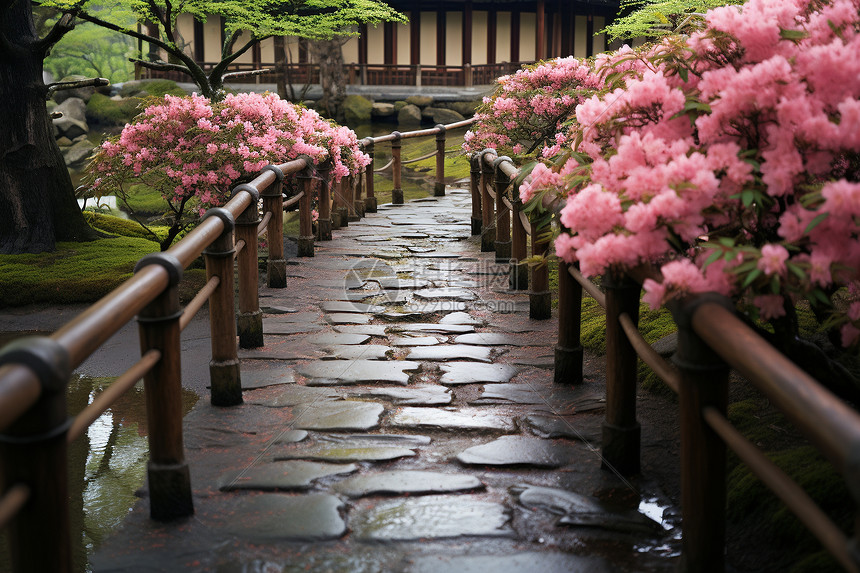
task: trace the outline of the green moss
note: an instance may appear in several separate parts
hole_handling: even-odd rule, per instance
[[[17,306],[34,303],[79,303],[96,301],[131,276],[136,261],[147,254],[158,250],[157,243],[139,238],[117,237],[82,243],[58,243],[56,251],[50,253],[9,255],[0,255],[0,276],[4,276],[0,288],[0,306]]]
[[[179,87],[177,83],[171,80],[153,80],[148,82],[143,86],[146,92],[152,96],[157,97],[162,97],[168,94],[176,96],[186,96],[189,94],[185,90]]]
[[[131,120],[132,115],[127,114],[123,107],[118,102],[103,94],[95,93],[86,104],[86,113],[88,118],[96,123],[103,125],[122,125]]]
[[[730,471],[727,480],[727,517],[737,523],[744,522],[744,527],[768,537],[770,542],[785,548],[784,558],[787,563],[794,563],[805,556],[806,565],[798,571],[808,571],[811,564],[818,562],[821,557],[811,557],[820,550],[820,544],[780,500],[744,465],[738,464]],[[845,501],[852,499],[843,479],[815,448],[805,445],[766,454],[771,460],[791,477],[842,530],[850,532],[853,519],[853,506]],[[740,415],[735,411],[735,419]]]
[[[122,218],[90,211],[84,211],[84,217],[91,226],[95,228],[110,234],[120,235],[126,237],[133,237],[142,238],[150,240],[154,239],[151,234],[138,223],[132,220]],[[168,227],[164,226],[155,226],[149,228],[157,234],[159,240],[166,238],[168,231]]]
[[[143,185],[132,185],[128,194],[128,204],[137,216],[153,216],[162,215],[165,211],[167,207],[166,202],[159,191]]]
[[[118,103],[121,111],[125,117],[133,118],[141,112],[145,99],[140,97],[129,97]]]

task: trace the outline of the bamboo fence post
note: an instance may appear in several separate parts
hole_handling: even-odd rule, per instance
[[[551,307],[552,295],[549,289],[549,267],[548,263],[549,239],[549,232],[543,232],[539,229],[533,228],[532,233],[532,256],[544,257],[540,263],[531,266],[530,280],[531,288],[529,294],[530,310],[529,315],[531,319],[545,320],[551,318],[552,311]]]
[[[512,201],[513,208],[511,217],[512,221],[512,257],[510,269],[510,274],[509,285],[512,290],[527,290],[529,287],[529,271],[528,264],[525,262],[527,258],[527,234],[521,218],[521,209],[522,205],[518,197],[515,192]]]
[[[0,483],[5,491],[18,484],[23,484],[29,489],[30,495],[25,507],[12,518],[6,529],[9,541],[9,556],[12,571],[54,571],[69,573],[73,571],[69,517],[67,433],[70,426],[67,410],[66,388],[72,371],[68,352],[59,344],[48,337],[26,337],[8,344],[0,355],[0,365],[19,364],[27,367],[35,373],[41,384],[41,391],[38,401],[0,436]]]
[[[485,149],[481,154],[480,164],[481,168],[481,211],[482,215],[481,236],[481,252],[494,252],[496,232],[493,202],[489,191],[490,181],[492,173],[486,163],[485,155],[490,154],[495,155],[495,150],[489,149]]]
[[[497,263],[510,263],[511,259],[511,232],[510,228],[511,224],[510,212],[503,200],[505,191],[510,184],[510,178],[502,171],[501,166],[503,162],[511,162],[511,158],[506,156],[496,157],[493,164],[496,194],[495,209],[496,207],[496,238],[494,242]]]
[[[398,130],[391,133],[396,137],[391,143],[391,149],[393,161],[392,173],[393,177],[392,204],[400,205],[404,203],[404,199],[402,187],[402,163],[401,159],[402,135]]]
[[[168,272],[169,286],[138,314],[141,356],[153,348],[161,351],[161,358],[144,377],[150,458],[148,465],[148,476],[151,519],[165,521],[194,514],[189,469],[184,457],[182,422],[181,352],[179,319],[182,312],[179,300],[178,284],[182,276],[183,268],[181,262],[169,253],[163,252],[146,256],[138,262],[135,272],[149,265],[159,265]]]
[[[370,158],[370,162],[365,168],[366,186],[365,213],[377,213],[377,199],[374,192],[374,142],[372,138],[363,139],[365,151]]]
[[[693,316],[700,305],[706,302],[715,302],[734,312],[733,306],[726,298],[718,295],[706,294],[670,307],[678,329],[678,349],[673,359],[680,372],[679,402],[681,447],[680,452],[682,516],[683,527],[682,552],[679,572],[724,573],[726,485],[726,445],[704,420],[702,412],[705,407],[713,407],[725,416],[727,409],[729,368],[692,329]]]
[[[311,172],[312,168],[312,162],[310,158],[305,156],[306,167],[297,175],[303,195],[299,201],[299,210],[300,224],[299,235],[297,243],[297,255],[300,257],[314,257],[314,240],[312,214],[313,181]]]
[[[271,288],[283,288],[287,286],[286,275],[286,261],[284,257],[283,210],[283,189],[284,173],[275,164],[264,167],[263,171],[272,171],[276,177],[276,181],[261,194],[263,201],[263,211],[272,213],[267,226],[268,259],[267,264],[267,286]]]
[[[445,195],[445,184],[444,180],[445,166],[445,157],[446,135],[447,128],[443,124],[438,124],[434,127],[439,130],[436,135],[436,179],[434,187],[434,196],[440,197]]]
[[[582,286],[572,277],[568,271],[569,264],[559,258],[558,265],[558,282],[559,286],[558,303],[558,342],[555,347],[554,358],[554,383],[573,385],[583,383],[583,348],[581,344],[581,318]]]
[[[606,291],[606,399],[605,418],[602,430],[602,454],[604,467],[612,467],[623,475],[638,474],[640,467],[640,442],[641,428],[636,419],[636,401],[638,356],[622,328],[618,317],[623,313],[628,314],[634,325],[638,325],[640,286],[626,276],[616,277],[607,272],[603,281]]]
[[[204,219],[213,215],[223,221],[224,228],[220,236],[203,252],[206,266],[207,279],[217,276],[221,280],[209,300],[210,332],[212,358],[209,364],[210,376],[210,403],[214,406],[231,406],[243,403],[239,358],[237,351],[237,326],[235,315],[234,270],[234,234],[235,222],[232,214],[224,208],[212,208],[204,215]]]
[[[362,198],[364,175],[361,171],[355,175],[349,176],[354,186],[354,191],[353,206],[357,220],[365,218],[366,206],[365,202]]]
[[[328,241],[332,239],[331,201],[330,186],[331,162],[328,160],[318,168],[321,178],[319,185],[319,192],[317,230],[318,240],[323,241]]]
[[[481,179],[481,169],[482,153],[474,153],[470,160],[470,185],[472,209],[471,218],[471,235],[481,235],[482,231],[482,198],[480,189]]]
[[[240,191],[248,192],[252,198],[249,205],[239,216],[236,221],[236,238],[237,242],[241,240],[245,243],[244,248],[238,253],[238,270],[239,312],[237,319],[239,342],[240,348],[258,348],[264,345],[263,339],[262,312],[259,307],[258,285],[259,281],[257,227],[260,221],[258,209],[259,191],[251,185],[244,184],[236,187],[233,192],[234,197]]]

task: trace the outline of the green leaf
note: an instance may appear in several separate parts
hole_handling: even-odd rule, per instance
[[[789,271],[790,271],[795,275],[802,280],[806,280],[806,275],[804,271],[800,267],[793,263],[787,261],[786,265]]]
[[[780,283],[779,276],[775,274],[771,279],[770,284],[773,294],[780,294]]]
[[[756,268],[749,273],[742,284],[742,287],[746,287],[750,285],[756,279],[762,274],[761,270]]]
[[[719,250],[714,249],[710,256],[706,260],[702,267],[702,270],[706,269],[710,265],[718,260],[724,254]]]
[[[750,189],[746,189],[741,192],[741,196],[742,202],[745,207],[749,207],[753,202],[755,198],[755,192]]]
[[[808,37],[808,32],[801,30],[796,30],[780,29],[780,38],[796,41],[802,40]]]
[[[683,68],[679,68],[678,73],[682,80],[686,83],[688,80],[688,70],[689,69],[681,67]]]
[[[733,238],[728,237],[722,237],[718,239],[718,242],[722,245],[726,247],[734,247],[735,243]]]
[[[819,224],[829,216],[829,212],[823,212],[816,216],[807,226],[804,231],[804,234],[807,234]]]

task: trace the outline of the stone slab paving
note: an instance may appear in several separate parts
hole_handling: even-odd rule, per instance
[[[601,501],[602,492],[628,492],[635,499],[646,482],[601,470],[599,445],[604,393],[599,375],[589,371],[585,384],[575,389],[553,384],[552,363],[557,323],[528,319],[528,293],[507,291],[508,266],[480,250],[480,237],[470,237],[470,193],[465,189],[401,206],[381,205],[378,212],[335,232],[332,242],[316,242],[315,257],[291,260],[287,289],[262,288],[264,347],[240,351],[245,404],[217,409],[202,398],[185,420],[185,449],[194,491],[195,517],[165,524],[149,521],[146,484],[139,502],[116,533],[103,542],[91,559],[92,571],[324,571],[333,573],[392,572],[650,572],[675,570],[678,545],[677,530],[660,527],[632,507],[609,507]],[[660,499],[660,491],[647,491],[648,500]]]

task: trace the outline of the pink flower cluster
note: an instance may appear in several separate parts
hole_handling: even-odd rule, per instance
[[[97,152],[88,169],[94,194],[126,194],[130,185],[142,184],[160,190],[174,212],[189,208],[201,214],[211,207],[221,205],[229,198],[232,187],[243,179],[249,179],[267,165],[281,163],[307,154],[317,164],[331,159],[335,180],[356,173],[369,162],[369,157],[360,151],[355,133],[324,119],[315,111],[296,106],[272,94],[229,94],[222,102],[213,102],[196,94],[186,97],[167,96],[150,105],[115,137],[108,138]]]
[[[689,292],[715,291],[740,298],[764,319],[778,318],[798,297],[827,305],[837,288],[857,285],[860,278],[860,0],[792,1],[749,0],[745,5],[717,8],[707,13],[700,30],[688,37],[671,37],[638,51],[626,49],[599,57],[590,72],[596,79],[576,79],[582,86],[600,86],[599,78],[606,78],[606,85],[582,98],[569,117],[555,123],[564,142],[551,151],[561,154],[554,165],[536,168],[521,190],[525,201],[541,190],[555,190],[568,200],[559,218],[565,228],[556,241],[556,253],[567,261],[577,261],[586,276],[650,262],[662,271],[662,282],[645,281],[646,299],[653,307]],[[845,343],[860,340],[860,302],[839,314]],[[486,147],[502,131],[492,127],[486,135],[476,134],[466,148]],[[522,106],[531,106],[532,98],[522,97]],[[505,100],[504,110],[519,108]],[[502,91],[512,79],[502,78]]]
[[[544,61],[524,68],[509,76],[504,76],[498,79],[499,86],[491,97],[484,97],[484,103],[476,115],[478,121],[465,136],[464,149],[468,152],[475,152],[488,148],[497,149],[500,154],[519,155],[540,151],[544,157],[551,157],[557,153],[560,144],[565,142],[563,134],[577,104],[583,101],[584,94],[600,87],[603,81],[595,75],[587,62],[570,57]]]

